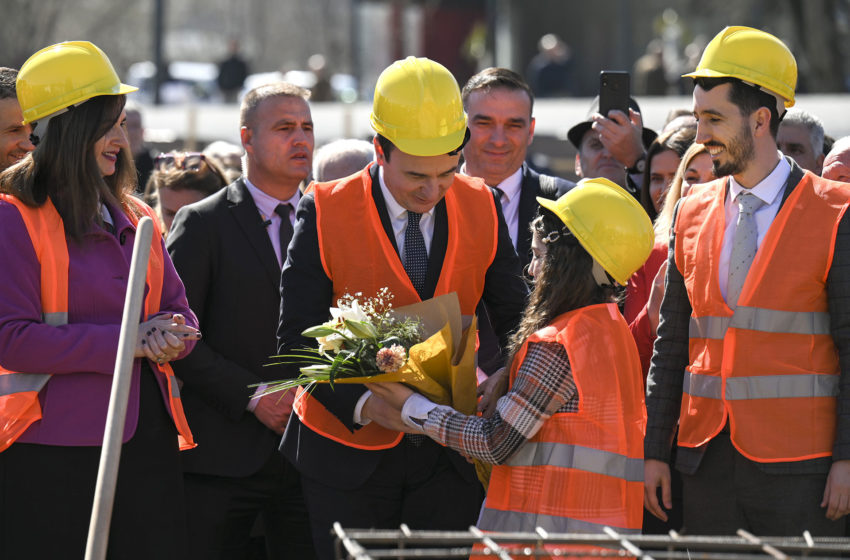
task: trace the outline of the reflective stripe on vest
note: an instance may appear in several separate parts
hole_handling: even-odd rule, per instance
[[[18,199],[9,195],[0,195],[0,199],[17,207],[26,226],[41,269],[41,303],[43,310],[42,319],[45,324],[56,326],[68,324],[68,249],[61,217],[49,199],[41,206],[36,208],[28,207]],[[0,451],[5,450],[21,436],[31,424],[43,418],[38,395],[51,378],[50,374],[15,372],[0,368]],[[144,305],[147,318],[159,311],[164,269],[164,259],[157,218],[149,207],[131,197],[130,201],[140,212],[153,218],[155,231],[147,271],[148,294]],[[165,375],[169,389],[169,408],[177,429],[180,448],[185,450],[195,446],[182,409],[178,385],[169,364],[156,364],[157,371]],[[138,221],[132,213],[127,215],[134,224]]]
[[[729,419],[732,443],[741,454],[756,462],[779,462],[804,460],[831,456],[836,432],[836,398],[839,380],[838,353],[831,335],[827,285],[839,226],[850,203],[849,187],[794,168],[788,180],[799,182],[785,187],[790,193],[761,241],[734,311],[725,302],[719,286],[719,265],[726,225],[725,206],[728,193],[728,178],[697,187],[680,205],[675,225],[675,263],[684,281],[692,311],[689,326],[689,364],[684,377],[678,432],[679,446],[700,447],[712,439]]]
[[[541,466],[552,465],[620,478],[632,482],[644,482],[643,459],[631,458],[621,454],[588,447],[552,442],[543,442],[527,441],[505,464],[509,466]]]
[[[483,530],[493,532],[534,532],[536,528],[540,527],[549,532],[556,533],[603,533],[604,527],[610,526],[572,518],[547,515],[540,513],[531,513],[497,510],[484,507],[482,511],[477,526]],[[641,529],[611,526],[618,531],[625,534],[639,534]]]
[[[830,335],[830,318],[828,313],[822,312],[797,312],[741,306],[736,309],[732,317],[696,316],[691,317],[689,327],[689,338],[701,338],[722,340],[729,328],[736,328],[775,333],[783,333],[817,335]]]
[[[323,268],[333,285],[332,304],[345,294],[361,293],[369,298],[385,287],[394,295],[393,306],[399,307],[420,301],[382,224],[372,193],[371,165],[358,174],[338,181],[313,184],[319,251]],[[473,315],[483,292],[486,273],[495,256],[498,240],[497,212],[492,194],[480,179],[457,176],[444,197],[448,225],[448,237],[441,271],[435,290],[434,296],[457,292],[463,315]],[[317,399],[300,388],[292,408],[305,426],[326,438],[346,446],[369,450],[388,449],[398,444],[403,436],[400,432],[389,430],[373,422],[352,432]]]
[[[753,399],[832,397],[838,396],[839,376],[831,374],[803,374],[801,375],[790,375],[737,377],[727,378],[724,397],[727,401]],[[715,399],[721,399],[722,378],[716,376],[695,374],[687,370],[683,384],[683,391],[691,396]]]

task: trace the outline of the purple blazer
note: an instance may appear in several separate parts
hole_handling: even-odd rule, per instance
[[[43,418],[31,425],[18,441],[48,445],[79,446],[96,446],[102,443],[135,234],[135,227],[118,207],[110,207],[116,230],[115,236],[95,225],[79,245],[68,239],[69,263],[68,325],[52,326],[41,323],[40,266],[22,218],[16,207],[0,200],[0,309],[0,364],[11,371],[52,374],[52,378],[39,394]],[[188,306],[183,286],[163,245],[165,270],[160,310],[183,314],[187,324],[197,328],[197,319]],[[123,440],[128,441],[135,432],[138,420],[141,359],[135,359]],[[165,377],[157,373],[160,389],[167,404]],[[196,341],[188,341],[180,359],[193,349]]]

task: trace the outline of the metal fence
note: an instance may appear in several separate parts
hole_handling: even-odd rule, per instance
[[[503,560],[519,558],[616,558],[712,560],[808,558],[814,560],[850,557],[850,538],[814,538],[807,532],[799,537],[758,537],[739,529],[737,536],[684,536],[671,531],[670,535],[622,535],[607,527],[604,534],[550,534],[539,528],[533,533],[484,533],[472,526],[468,531],[415,531],[402,524],[398,530],[344,529],[338,522],[334,527],[337,559],[364,560],[388,558],[398,559],[411,558],[489,558]]]

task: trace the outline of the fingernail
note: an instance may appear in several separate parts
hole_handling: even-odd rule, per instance
[[[150,335],[152,331],[150,330],[149,329],[146,333],[147,337],[148,336]]]
[[[142,345],[146,345],[146,340],[142,340],[141,343]]]
[[[152,332],[157,330],[156,326],[155,328],[154,326],[151,330]]]

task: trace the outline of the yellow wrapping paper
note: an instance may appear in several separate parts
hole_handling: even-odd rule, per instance
[[[410,348],[408,362],[396,372],[366,377],[336,378],[334,383],[358,383],[403,382],[437,404],[447,405],[466,415],[475,415],[477,406],[477,389],[475,348],[477,340],[477,318],[473,316],[462,316],[457,294],[453,292],[421,302],[395,309],[392,313],[399,319],[410,317],[418,318],[422,323],[424,340]],[[492,466],[474,459],[478,478],[486,488]]]

